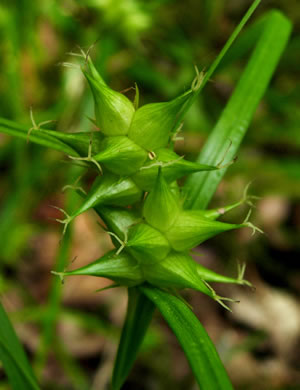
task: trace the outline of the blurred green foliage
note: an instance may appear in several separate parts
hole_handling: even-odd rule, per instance
[[[42,0],[2,0],[0,7],[0,115],[31,127],[30,114],[31,106],[36,123],[48,120],[58,120],[47,126],[64,131],[74,130],[87,131],[93,127],[88,118],[93,116],[92,97],[77,66],[62,66],[77,60],[71,53],[78,53],[80,47],[90,51],[98,69],[113,88],[122,91],[138,84],[142,103],[168,100],[188,88],[194,76],[194,64],[200,69],[208,68],[250,4],[251,0],[188,0],[184,2],[177,0]],[[218,241],[216,252],[230,258],[237,255],[253,260],[262,276],[293,293],[300,294],[299,287],[290,277],[300,274],[300,268],[293,259],[299,251],[300,205],[300,130],[300,90],[297,86],[300,70],[300,8],[298,0],[265,0],[251,20],[251,24],[263,16],[266,11],[274,7],[283,11],[294,23],[293,34],[268,91],[259,107],[238,157],[238,162],[231,167],[214,202],[219,205],[236,200],[248,182],[253,181],[252,192],[261,196],[276,195],[285,200],[290,210],[281,229],[285,234],[285,248],[273,241],[269,245],[264,238],[246,254],[239,244],[229,247],[226,239]],[[0,248],[0,293],[4,294],[16,290],[23,298],[25,307],[14,314],[16,322],[29,322],[39,325],[47,319],[47,306],[43,306],[45,300],[32,295],[20,273],[25,262],[34,267],[34,254],[30,243],[38,233],[60,229],[48,221],[49,213],[41,211],[50,203],[61,198],[60,191],[68,176],[70,184],[74,174],[73,167],[64,173],[60,154],[25,142],[0,135]],[[186,144],[178,143],[177,149],[192,159],[198,154],[200,148],[219,116],[247,61],[248,48],[259,33],[259,25],[246,33],[236,45],[190,111],[184,123]],[[49,389],[70,388],[88,388],[89,369],[79,369],[79,364],[60,346],[56,345],[56,357],[60,362],[70,387],[46,380]],[[99,306],[91,315],[80,308],[72,311],[62,308],[61,316],[69,316],[84,329],[97,331],[111,339],[116,339],[116,325],[111,325],[105,316],[98,318]],[[152,365],[164,388],[176,389],[189,388],[191,379],[178,383],[170,378],[164,378],[165,372],[153,361],[153,351],[158,348],[164,337],[160,330],[154,330],[146,340],[142,361],[142,368]],[[37,367],[41,370],[46,363],[45,352],[38,352]],[[53,339],[44,328],[44,341],[47,349]],[[167,351],[160,357],[170,365],[170,358]],[[5,380],[0,374],[1,389],[6,389]],[[55,295],[57,283],[49,290]],[[277,259],[287,259],[287,266]],[[50,275],[44,278],[49,284]],[[56,300],[59,306],[60,292]],[[276,258],[276,267],[271,261]],[[128,96],[134,96],[129,89]],[[35,277],[39,278],[37,269]]]

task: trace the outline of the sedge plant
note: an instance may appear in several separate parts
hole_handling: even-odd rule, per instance
[[[182,289],[193,289],[208,296],[215,302],[230,310],[227,302],[233,299],[219,296],[211,286],[212,282],[251,285],[244,278],[245,266],[240,266],[236,277],[221,275],[195,261],[191,255],[191,250],[205,241],[221,233],[235,229],[250,228],[254,232],[260,230],[249,221],[250,212],[245,219],[236,223],[226,223],[218,220],[224,213],[244,203],[251,205],[252,197],[247,194],[247,187],[242,197],[233,204],[214,209],[205,209],[227,168],[231,164],[257,104],[267,85],[288,37],[290,26],[287,20],[279,13],[273,13],[269,19],[269,27],[264,30],[265,38],[261,41],[249,64],[249,69],[205,146],[197,162],[188,161],[174,151],[174,144],[186,113],[225,54],[238,33],[259,3],[255,1],[217,59],[206,74],[197,70],[189,89],[169,102],[139,105],[139,90],[135,85],[135,98],[133,102],[123,94],[110,88],[97,70],[89,56],[82,53],[83,63],[81,68],[93,95],[95,111],[94,123],[98,129],[90,132],[65,133],[45,129],[40,125],[35,124],[29,130],[8,120],[1,119],[1,131],[20,137],[63,152],[75,163],[95,172],[95,180],[90,188],[73,187],[83,196],[81,206],[68,213],[61,208],[62,217],[56,221],[61,222],[63,236],[77,216],[93,208],[104,222],[106,231],[110,235],[114,248],[99,259],[94,259],[87,265],[78,269],[53,271],[61,280],[74,275],[89,275],[108,278],[112,281],[111,287],[122,286],[128,288],[128,307],[113,371],[111,385],[112,390],[121,389],[135,360],[155,307],[159,309],[168,322],[182,346],[201,389],[233,389],[230,381],[214,347],[204,329],[180,295]],[[261,75],[256,90],[252,88],[255,70],[261,67],[262,53],[267,50],[267,38],[274,39],[274,22],[281,26],[281,38],[276,40],[277,49],[270,57],[267,71]],[[39,388],[30,372],[25,389]],[[183,187],[177,180],[192,174]],[[0,347],[0,357],[7,356]],[[241,96],[245,100],[241,110]],[[6,366],[12,363],[6,359]]]

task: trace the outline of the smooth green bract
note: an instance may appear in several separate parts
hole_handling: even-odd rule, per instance
[[[3,307],[0,302],[0,358],[13,390],[23,389],[26,390],[38,390],[39,387],[27,359],[22,346],[19,341]]]

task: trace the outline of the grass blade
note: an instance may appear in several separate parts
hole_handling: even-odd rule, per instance
[[[254,12],[262,0],[255,0],[249,8],[244,16],[229,38],[220,52],[208,70],[205,74],[203,79],[201,82],[199,87],[195,93],[191,95],[191,97],[186,103],[184,107],[181,111],[178,117],[174,128],[177,129],[184,117],[186,113],[194,103],[198,96],[217,68],[222,60],[229,50],[239,34]]]
[[[240,80],[236,88],[216,125],[204,146],[196,162],[213,165],[218,163],[221,157],[226,153],[226,159],[231,160],[235,157],[240,144],[247,130],[254,112],[268,85],[288,40],[291,30],[291,24],[289,20],[278,11],[273,11],[265,21],[265,26],[256,47]],[[206,208],[220,181],[226,172],[226,167],[217,171],[198,173],[191,175],[186,183],[187,196],[185,204],[185,208],[195,208],[199,209]],[[231,142],[230,149],[226,152]]]
[[[30,141],[39,144],[65,153],[72,156],[78,156],[78,154],[75,150],[65,143],[58,139],[48,134],[44,134],[42,130],[39,130],[31,132],[30,137]],[[27,140],[28,138],[28,134],[29,128],[26,127],[12,121],[0,117],[0,132],[3,133]]]
[[[144,337],[152,318],[155,307],[153,303],[143,294],[137,288],[128,288],[128,303],[127,312],[124,324],[118,349],[114,368],[112,378],[112,390],[119,390],[125,381],[133,365]]]
[[[207,390],[231,390],[233,389],[224,367],[213,344],[202,325],[197,318],[182,300],[164,291],[145,285],[139,289],[156,305],[176,336],[182,347],[189,362],[200,389]]]
[[[13,390],[38,390],[39,387],[33,373],[24,351],[1,303],[0,304],[0,360],[8,377]]]

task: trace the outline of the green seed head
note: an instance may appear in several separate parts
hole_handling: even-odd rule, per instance
[[[133,286],[142,283],[144,280],[141,270],[136,261],[129,255],[124,252],[117,255],[113,250],[104,256],[89,264],[85,266],[71,271],[67,271],[60,274],[61,277],[72,275],[85,275],[98,276],[108,278],[119,284],[127,286]]]
[[[163,173],[164,179],[169,183],[174,181],[184,176],[195,172],[215,170],[218,167],[202,164],[200,164],[184,160],[184,158],[173,151],[165,148],[162,148],[154,151],[155,155],[153,159],[148,158],[144,164],[132,177],[132,178],[141,189],[148,192],[153,188],[156,180],[159,168],[161,168]]]
[[[97,132],[93,140],[90,134],[83,133],[57,136],[57,139],[70,147],[73,153],[72,158],[95,164],[104,175],[97,177],[83,201],[82,205],[70,216],[62,210],[66,218],[60,221],[66,226],[78,215],[92,208],[101,216],[111,237],[116,249],[86,266],[76,270],[60,273],[61,277],[68,275],[91,275],[109,278],[119,285],[132,286],[147,282],[157,287],[172,290],[176,289],[191,288],[202,292],[224,305],[221,299],[208,284],[208,282],[232,283],[250,285],[243,277],[243,267],[236,278],[221,275],[200,265],[188,254],[189,250],[220,233],[243,227],[259,230],[248,221],[249,214],[243,224],[230,224],[217,221],[218,216],[244,203],[252,204],[246,190],[240,201],[222,208],[210,210],[183,210],[181,189],[176,180],[194,172],[211,171],[222,167],[202,164],[187,161],[172,150],[173,142],[176,131],[175,127],[182,118],[189,100],[200,86],[202,81],[200,73],[190,90],[170,102],[149,104],[138,109],[139,93],[137,87],[134,105],[123,95],[109,88],[89,58],[86,63],[88,70],[83,71],[91,87],[95,103],[96,122],[102,132]],[[54,137],[53,132],[45,130],[44,136],[49,138]]]
[[[104,80],[94,65],[90,57],[88,55],[87,66],[89,73],[99,85],[107,86],[106,82]]]
[[[112,172],[121,175],[130,175],[136,172],[143,164],[147,158],[147,152],[131,140],[126,136],[109,136],[111,137],[106,137],[102,143],[102,147],[100,152],[92,157],[95,161],[102,162],[105,167]]]
[[[96,207],[96,210],[101,217],[104,222],[109,230],[118,236],[122,241],[126,241],[128,236],[128,231],[130,227],[139,223],[143,220],[142,219],[138,210],[125,208],[115,207],[104,207],[101,205]]]
[[[174,252],[170,252],[170,254],[162,261],[152,266],[144,265],[143,270],[143,274],[148,282],[159,287],[176,289],[191,288],[202,292],[212,297],[212,292],[206,285],[198,273],[197,273],[195,261],[189,256],[185,254]]]
[[[156,229],[144,223],[143,223],[130,227],[128,233],[128,241],[126,246],[131,254],[141,264],[153,264],[158,262],[165,258],[170,250],[170,246],[164,235]]]
[[[138,109],[135,113],[129,131],[128,136],[139,145],[149,151],[152,151],[159,148],[166,147],[169,142],[171,134],[177,118],[179,114],[190,95],[190,90],[177,98],[169,102],[148,104]]]
[[[88,81],[94,97],[96,122],[103,134],[110,136],[121,135],[127,135],[135,110],[133,104],[127,97],[120,93],[113,90],[85,71],[83,72]]]
[[[245,226],[244,224],[231,224],[215,221],[204,217],[202,211],[187,211],[185,210],[180,212],[176,221],[166,233],[166,236],[173,249],[177,251],[186,251],[191,249],[217,234]]]
[[[125,178],[112,174],[107,173],[103,176],[98,176],[95,180],[91,188],[80,207],[73,213],[71,217],[74,218],[84,212],[94,207],[99,207],[102,205],[125,206],[135,203],[141,199],[142,192],[130,178]]]
[[[170,228],[177,218],[179,211],[180,211],[178,199],[173,193],[168,185],[164,179],[161,168],[158,173],[156,182],[153,189],[149,193],[144,203],[143,214],[146,220],[150,225],[163,232],[164,232]]]

